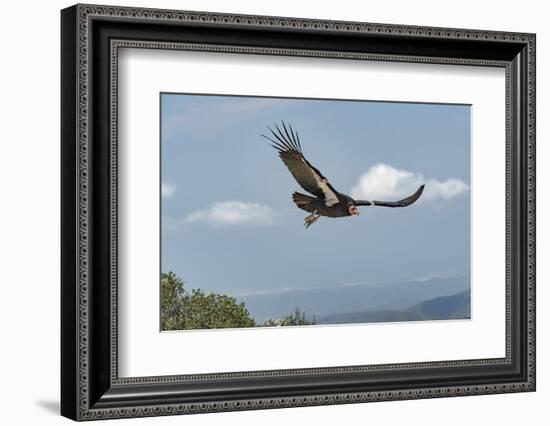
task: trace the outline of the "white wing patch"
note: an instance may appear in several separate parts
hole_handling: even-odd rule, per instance
[[[316,180],[318,185],[322,191],[325,197],[325,205],[328,207],[332,206],[339,203],[339,200],[335,193],[331,190],[327,183],[323,183],[321,179],[316,175],[315,174],[315,178]]]
[[[323,183],[322,179],[320,179],[318,175],[308,166],[315,179],[317,184],[323,193],[325,198],[325,206],[330,207],[339,203],[339,200],[335,193],[331,190],[327,183]],[[302,155],[301,161],[306,164],[305,158]]]

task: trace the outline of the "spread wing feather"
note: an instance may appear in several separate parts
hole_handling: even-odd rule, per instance
[[[396,201],[378,201],[360,200],[356,200],[356,206],[372,206],[393,207],[391,208],[400,207],[406,207],[414,203],[418,200],[422,193],[426,185],[422,184],[415,193],[403,199]]]
[[[268,127],[271,133],[271,137],[262,134],[263,137],[270,141],[273,147],[278,150],[280,158],[298,183],[302,188],[316,197],[324,199],[325,205],[330,206],[337,204],[339,202],[338,193],[328,182],[321,172],[310,163],[306,159],[303,154],[298,133],[292,129],[292,127],[282,122],[282,129],[276,124],[274,130]]]

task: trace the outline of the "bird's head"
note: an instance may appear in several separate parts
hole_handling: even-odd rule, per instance
[[[359,215],[359,211],[358,207],[354,204],[350,204],[348,207],[348,211],[351,216],[357,216]]]

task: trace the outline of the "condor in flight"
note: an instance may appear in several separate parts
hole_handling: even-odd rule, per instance
[[[406,207],[418,200],[424,190],[424,185],[420,186],[416,192],[410,196],[398,201],[382,201],[356,200],[335,190],[326,177],[304,157],[298,133],[282,121],[282,130],[275,124],[275,131],[268,127],[271,133],[271,137],[262,134],[262,136],[270,141],[272,145],[278,152],[281,159],[300,186],[314,196],[305,195],[298,192],[293,193],[292,198],[297,207],[310,213],[304,220],[306,229],[322,216],[335,217],[358,216],[359,212],[358,206]]]

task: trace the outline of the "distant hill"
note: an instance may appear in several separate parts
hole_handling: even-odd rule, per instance
[[[421,304],[441,297],[452,296],[462,292],[469,291],[470,283],[469,275],[461,277],[440,277],[417,281],[409,281],[383,285],[371,284],[325,288],[290,290],[283,290],[276,292],[236,297],[240,302],[244,302],[247,308],[255,320],[260,323],[270,318],[281,318],[291,312],[298,306],[309,318],[314,315],[319,322],[324,318],[348,315],[355,320],[347,320],[343,322],[365,322],[356,319],[359,314],[363,318],[373,318],[365,321],[399,321],[414,320],[426,314],[433,315],[430,310],[437,309],[429,305],[414,307]],[[445,300],[439,304],[446,304]],[[457,310],[457,315],[461,313]]]
[[[321,324],[339,324],[362,323],[385,322],[391,322],[414,321],[422,320],[423,318],[416,313],[404,310],[403,311],[393,310],[376,310],[374,311],[354,312],[329,315],[319,318],[318,322]]]
[[[418,315],[424,319],[455,319],[470,318],[470,289],[451,296],[444,296],[422,302],[410,308],[409,311]]]
[[[403,310],[378,310],[333,314],[318,318],[319,323],[326,324],[360,323],[381,322],[390,322],[449,319],[465,319],[470,318],[470,290],[466,290],[453,295],[440,297],[421,302]]]

